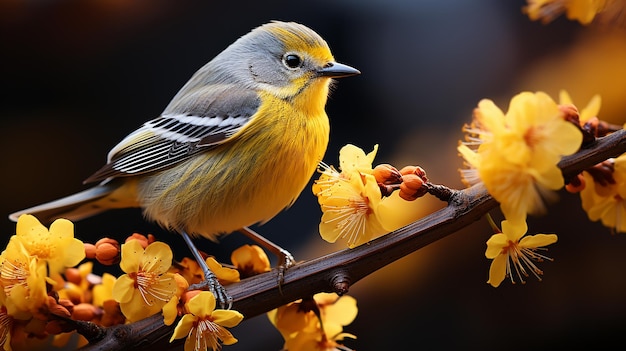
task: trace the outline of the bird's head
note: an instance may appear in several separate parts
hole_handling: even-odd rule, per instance
[[[360,74],[358,70],[349,66],[335,62],[328,45],[318,34],[306,26],[292,22],[282,22],[274,21],[256,28],[232,44],[225,52],[232,60],[230,69],[253,88],[261,90],[280,98],[287,99],[294,99],[300,95],[322,94],[325,102],[329,84],[332,79]],[[236,70],[232,70],[232,64],[237,64]],[[228,61],[221,64],[228,65]]]

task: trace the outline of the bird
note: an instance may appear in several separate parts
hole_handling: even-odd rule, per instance
[[[180,233],[205,273],[205,287],[212,291],[221,305],[231,305],[232,299],[207,267],[192,239],[199,236],[216,241],[222,235],[238,231],[253,237],[257,235],[248,226],[267,222],[294,202],[306,186],[324,156],[329,140],[330,123],[324,107],[336,78],[358,75],[360,71],[348,65],[336,62],[326,41],[311,28],[295,22],[271,21],[255,28],[235,41],[198,70],[178,92],[159,116],[146,122],[124,138],[109,151],[106,164],[83,182],[94,186],[78,193],[10,214],[9,218],[15,222],[24,213],[36,216],[42,223],[61,218],[77,221],[111,209],[140,207],[146,220],[154,221],[167,230]],[[274,244],[262,237],[257,237],[262,242]]]

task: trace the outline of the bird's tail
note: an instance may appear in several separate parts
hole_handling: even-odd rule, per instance
[[[89,217],[113,208],[134,207],[127,203],[123,204],[116,198],[115,194],[119,194],[123,185],[117,182],[104,183],[78,193],[53,201],[19,211],[9,215],[9,219],[16,222],[21,214],[30,214],[38,218],[41,223],[50,223],[59,218],[63,218],[74,221]]]

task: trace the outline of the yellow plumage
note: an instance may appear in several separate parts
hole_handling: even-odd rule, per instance
[[[139,180],[140,196],[146,215],[169,227],[186,230],[189,234],[215,238],[215,234],[231,232],[245,226],[269,220],[284,208],[294,202],[306,185],[324,154],[328,143],[329,125],[327,116],[323,109],[325,98],[312,101],[307,105],[320,105],[315,113],[307,113],[297,107],[299,101],[289,103],[267,94],[262,94],[261,107],[248,126],[231,140],[202,155],[186,161],[178,166],[155,175]],[[167,190],[159,193],[153,190],[171,178]],[[304,98],[299,96],[296,100]]]

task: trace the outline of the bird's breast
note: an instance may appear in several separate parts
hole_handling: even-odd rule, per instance
[[[329,122],[324,110],[312,108],[304,110],[284,100],[265,97],[260,108],[246,127],[229,141],[161,173],[142,183],[141,190],[146,215],[167,227],[213,238],[218,233],[229,233],[242,227],[269,220],[295,201],[309,181],[326,151],[329,135]]]

